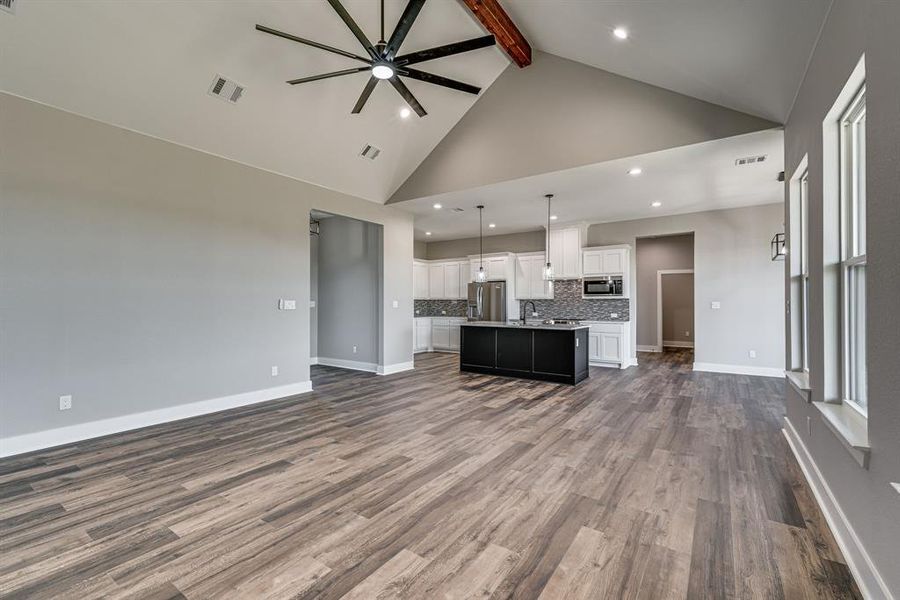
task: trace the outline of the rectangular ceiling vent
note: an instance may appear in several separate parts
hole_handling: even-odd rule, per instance
[[[234,104],[238,102],[245,90],[244,86],[218,74],[214,78],[207,93],[213,96],[224,100]]]
[[[374,160],[378,157],[382,150],[372,145],[368,144],[361,149],[360,156],[367,159]]]
[[[741,166],[759,163],[766,161],[767,155],[759,155],[757,156],[753,156],[736,159],[735,164],[737,166]]]
[[[0,9],[12,14],[15,14],[15,8],[18,0],[0,0]]]
[[[454,212],[460,213],[465,211],[464,210],[464,209],[457,207],[456,207],[451,210]]]

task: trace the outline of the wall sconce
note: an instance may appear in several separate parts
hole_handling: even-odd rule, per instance
[[[771,257],[771,261],[784,260],[786,254],[785,233],[776,233],[770,242],[772,255]]]

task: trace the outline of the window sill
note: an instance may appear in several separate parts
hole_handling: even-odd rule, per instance
[[[871,450],[868,438],[866,419],[852,408],[843,404],[823,402],[813,402],[812,404],[819,410],[825,423],[838,438],[860,466],[867,469]]]
[[[809,374],[801,371],[786,371],[785,376],[789,382],[800,395],[804,398],[807,403],[811,402],[811,389],[809,381]]]

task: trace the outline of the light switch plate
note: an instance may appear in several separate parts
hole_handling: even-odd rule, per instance
[[[278,376],[279,370],[278,371],[278,366],[272,366],[271,369],[271,375],[274,376]]]
[[[280,299],[278,305],[280,310],[296,310],[296,300],[284,299]]]
[[[711,301],[711,309],[720,309],[721,307],[721,303],[717,301],[713,301],[712,303]]]
[[[399,308],[399,301],[397,300],[393,300],[392,303],[392,307],[395,309]]]
[[[310,300],[309,305],[310,308],[315,308],[316,306],[316,301],[314,300]]]
[[[70,395],[59,396],[59,410],[68,410],[72,408],[72,396]]]

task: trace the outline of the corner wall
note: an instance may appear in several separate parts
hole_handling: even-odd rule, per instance
[[[0,262],[0,453],[11,453],[71,441],[86,432],[109,433],[111,427],[129,428],[197,410],[218,409],[220,400],[243,403],[288,395],[309,388],[310,312],[309,211],[314,208],[383,225],[382,355],[385,367],[412,363],[412,216],[400,211],[0,93]],[[73,409],[59,412],[58,396],[72,394]],[[295,299],[297,310],[277,311],[279,298]],[[269,371],[277,364],[277,378]]]
[[[865,55],[866,70],[867,140],[867,307],[868,434],[871,454],[868,470],[856,463],[837,436],[827,427],[818,410],[789,385],[787,395],[787,431],[794,436],[799,456],[808,458],[807,468],[826,501],[824,507],[860,586],[870,598],[900,597],[900,495],[889,483],[900,482],[900,372],[897,345],[900,334],[900,235],[900,52],[900,3],[880,0],[834,0],[785,128],[785,173],[792,174],[808,152],[810,282],[809,325],[811,400],[822,401],[825,376],[824,325],[828,316],[824,307],[837,299],[824,297],[823,190],[824,171],[823,122],[861,56]],[[781,286],[789,289],[788,273]]]

